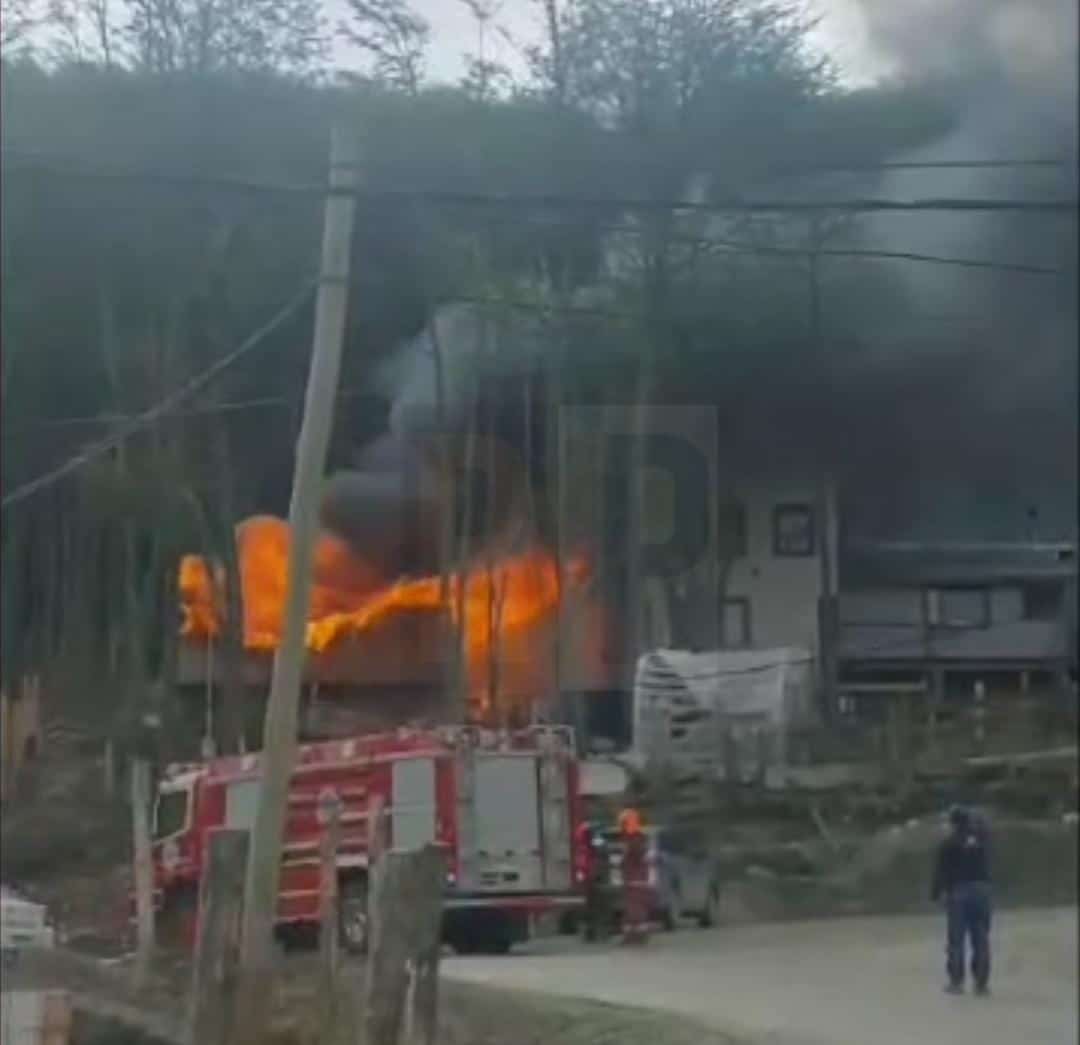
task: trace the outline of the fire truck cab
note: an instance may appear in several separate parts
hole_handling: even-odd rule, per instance
[[[301,745],[290,781],[278,904],[278,928],[283,934],[318,930],[320,901],[320,803],[331,794],[340,800],[341,830],[337,860],[342,941],[353,951],[363,951],[367,941],[367,879],[372,807],[380,798],[386,814],[386,845],[407,850],[433,842],[446,854],[443,938],[459,952],[502,953],[527,936],[532,915],[572,911],[583,905],[584,855],[574,851],[581,806],[572,730],[562,727],[535,727],[508,733],[465,726],[428,730],[404,730]],[[168,767],[159,785],[154,820],[155,897],[162,938],[192,946],[201,878],[207,862],[209,835],[217,828],[252,829],[260,787],[260,755],[252,754]]]

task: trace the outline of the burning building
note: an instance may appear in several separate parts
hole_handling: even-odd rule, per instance
[[[497,556],[485,555],[463,570],[445,575],[389,577],[381,564],[367,561],[342,538],[323,532],[317,543],[306,639],[308,659],[305,671],[305,733],[332,734],[419,720],[443,720],[452,712],[447,687],[462,686],[470,720],[502,724],[555,715],[559,691],[595,688],[604,671],[603,614],[589,598],[590,570],[580,557],[560,567],[554,555],[539,544]],[[242,599],[243,688],[259,705],[268,688],[273,657],[283,633],[290,537],[287,522],[263,515],[246,520],[236,530]],[[179,679],[182,686],[204,687],[211,696],[221,674],[215,663],[225,625],[222,571],[198,556],[185,556],[180,565],[179,587],[182,615]]]

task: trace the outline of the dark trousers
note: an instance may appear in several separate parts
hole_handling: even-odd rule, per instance
[[[990,935],[992,907],[989,888],[985,883],[969,883],[952,888],[948,894],[946,903],[947,921],[947,973],[950,984],[961,986],[965,978],[965,952],[970,944],[972,977],[977,987],[984,988],[988,985],[991,968]]]
[[[612,915],[609,893],[609,887],[606,881],[601,879],[594,879],[589,882],[586,891],[584,917],[584,932],[586,941],[602,940],[607,938],[611,929]]]

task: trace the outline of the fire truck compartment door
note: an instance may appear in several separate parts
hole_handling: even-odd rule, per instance
[[[228,784],[226,790],[225,827],[230,828],[252,830],[255,822],[259,797],[260,782],[258,778],[233,781]]]
[[[564,761],[553,757],[545,757],[540,760],[539,766],[541,789],[541,816],[545,888],[552,891],[566,891],[572,887],[572,831],[568,774]]]
[[[393,763],[391,804],[392,826],[392,846],[399,849],[416,849],[436,840],[436,783],[435,760],[429,757],[402,759]]]
[[[472,853],[475,885],[485,891],[508,893],[544,889],[544,881],[539,806],[538,767],[535,757],[524,755],[496,755],[479,754],[474,762],[474,849]]]

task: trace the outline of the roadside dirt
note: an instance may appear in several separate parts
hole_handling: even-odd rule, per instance
[[[854,915],[883,915],[934,911],[929,899],[930,874],[935,850],[943,834],[939,817],[924,817],[890,827],[847,847],[845,853],[830,861],[824,847],[792,847],[785,860],[775,858],[786,851],[744,851],[742,862],[723,873],[720,900],[722,924],[747,924]],[[1075,904],[1077,896],[1077,825],[1074,821],[991,820],[991,861],[996,901],[1000,907]]]
[[[543,998],[516,991],[503,991],[460,984],[446,984],[444,991],[444,1036],[442,1045],[738,1045],[737,1039],[711,1030],[693,1021],[667,1013],[574,999]]]
[[[443,980],[440,985],[441,1024],[440,1045],[742,1045],[738,1040],[672,1014],[572,998],[542,997],[525,992]],[[190,971],[184,961],[159,961],[150,988],[137,996],[130,988],[126,965],[104,965],[92,959],[56,951],[53,955],[34,955],[5,977],[4,990],[63,988],[71,991],[78,1011],[73,1045],[167,1045],[181,1034],[184,1004]],[[312,986],[317,966],[312,956],[298,955],[282,960],[273,1036],[274,1045],[317,1045],[309,1016],[316,1008],[312,1001]],[[345,971],[360,993],[363,968],[353,965]],[[132,1027],[130,1020],[137,1015],[140,1027]]]

